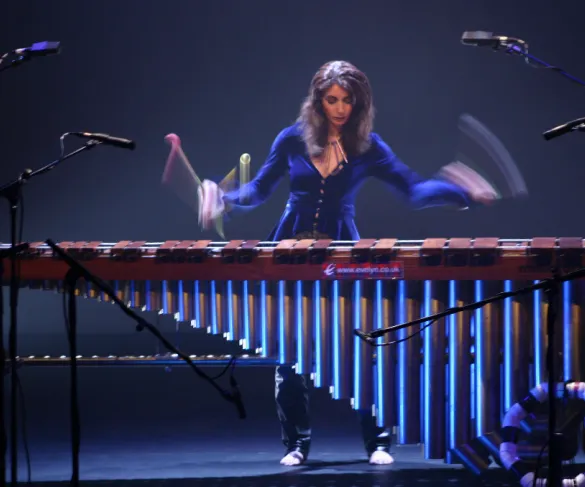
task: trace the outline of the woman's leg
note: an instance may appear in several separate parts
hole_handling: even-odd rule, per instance
[[[280,462],[286,465],[299,465],[307,459],[310,450],[311,432],[309,409],[309,391],[304,377],[295,373],[293,367],[281,365],[276,368],[275,379],[275,395],[278,417],[280,421],[282,430],[282,437],[286,450],[285,456]]]
[[[389,464],[393,462],[393,458],[390,454],[391,438],[391,431],[387,428],[376,426],[376,419],[372,414],[371,410],[357,410],[360,423],[364,444],[370,463],[379,464]]]

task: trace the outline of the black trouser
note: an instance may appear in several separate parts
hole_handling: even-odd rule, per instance
[[[306,459],[309,453],[311,438],[311,427],[309,409],[309,391],[304,376],[296,374],[293,368],[289,366],[280,366],[276,367],[275,380],[276,384],[275,392],[278,416],[282,426],[282,437],[287,453],[293,451],[300,451]],[[389,451],[391,440],[391,436],[389,430],[377,426],[370,410],[357,411],[360,423],[365,448],[368,456],[377,450]]]

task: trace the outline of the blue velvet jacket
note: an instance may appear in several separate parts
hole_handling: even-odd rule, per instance
[[[416,209],[448,205],[464,208],[472,205],[467,190],[448,182],[436,179],[423,179],[401,161],[379,135],[371,133],[371,147],[362,155],[355,157],[348,156],[348,162],[338,174],[323,178],[313,164],[301,135],[300,124],[295,124],[281,131],[274,141],[267,159],[253,180],[246,185],[224,195],[224,201],[232,211],[251,209],[265,202],[288,170],[290,182],[290,193],[284,212],[268,237],[268,241],[279,241],[307,232],[324,234],[335,240],[356,240],[360,238],[354,219],[355,213],[354,203],[356,194],[366,179],[371,177],[378,178],[403,197]]]

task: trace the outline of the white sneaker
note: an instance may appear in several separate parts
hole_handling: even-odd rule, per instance
[[[298,451],[292,451],[282,458],[280,462],[281,465],[290,466],[296,466],[301,465],[304,461],[305,460],[303,454]]]
[[[371,455],[369,459],[369,464],[380,465],[388,465],[393,463],[394,461],[393,457],[387,452],[383,450],[375,450]]]

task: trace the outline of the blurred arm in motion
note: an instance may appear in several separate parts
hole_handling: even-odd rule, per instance
[[[373,148],[375,152],[375,157],[370,174],[384,182],[394,190],[403,196],[413,208],[420,209],[438,206],[445,206],[452,205],[462,209],[467,208],[475,203],[482,204],[488,204],[497,198],[497,193],[491,185],[477,173],[461,163],[452,163],[442,168],[439,174],[440,178],[427,179],[423,178],[401,161],[387,144],[379,136],[373,135]]]

